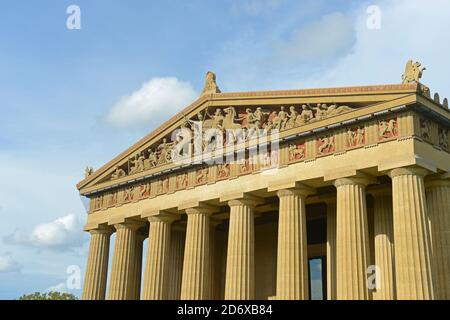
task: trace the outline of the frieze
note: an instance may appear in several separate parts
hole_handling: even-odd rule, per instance
[[[105,209],[173,192],[190,189],[199,186],[235,178],[241,175],[255,173],[271,168],[275,168],[292,163],[313,161],[319,157],[335,154],[353,148],[366,147],[371,144],[367,136],[369,128],[378,137],[378,141],[385,141],[399,137],[398,119],[396,115],[384,118],[380,118],[373,124],[351,126],[344,130],[320,134],[314,137],[302,138],[285,143],[274,149],[269,144],[264,152],[253,154],[247,149],[244,158],[229,162],[223,157],[223,163],[199,164],[194,167],[188,167],[177,172],[148,179],[141,182],[117,188],[112,191],[101,194],[93,195],[91,199],[91,212]],[[438,127],[439,145],[442,149],[448,150],[449,144],[449,129]],[[133,160],[142,161],[138,157]],[[341,142],[337,144],[339,138]]]

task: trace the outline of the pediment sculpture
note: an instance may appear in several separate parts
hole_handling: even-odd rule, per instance
[[[216,82],[216,74],[210,71],[206,73],[205,84],[204,88],[202,92],[202,95],[209,94],[219,93],[221,92]]]
[[[288,107],[284,106],[250,107],[236,106],[218,107],[212,111],[208,108],[198,112],[192,119],[184,116],[184,120],[177,130],[155,144],[148,147],[144,150],[129,157],[127,162],[115,168],[111,176],[111,180],[119,179],[128,175],[132,175],[158,167],[169,163],[180,156],[186,148],[193,144],[199,150],[194,150],[195,154],[203,152],[213,152],[221,146],[225,146],[230,140],[229,132],[241,132],[240,138],[247,140],[257,136],[262,132],[266,134],[276,131],[280,132],[332,117],[355,109],[344,105],[319,103],[314,105],[308,104],[292,105]],[[236,133],[232,133],[233,142],[237,141]],[[207,134],[208,130],[214,134]]]
[[[402,82],[403,84],[414,83],[414,82],[419,83],[419,82],[422,77],[423,73],[426,69],[427,68],[423,67],[421,63],[417,61],[417,62],[413,63],[413,61],[409,60],[406,65],[405,70],[405,71],[402,76]]]

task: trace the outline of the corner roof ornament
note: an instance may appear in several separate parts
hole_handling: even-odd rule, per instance
[[[210,71],[206,73],[205,86],[202,92],[202,95],[218,93],[222,93],[221,92],[216,82],[216,74]]]
[[[421,78],[422,78],[423,72],[426,68],[422,66],[421,62],[415,61],[417,62],[413,63],[413,60],[409,60],[406,65],[405,70],[405,71],[402,76],[402,82],[403,84],[414,83],[419,83]]]
[[[92,175],[94,172],[94,168],[92,167],[86,166],[85,171],[85,179]]]

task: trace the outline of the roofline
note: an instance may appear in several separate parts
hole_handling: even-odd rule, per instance
[[[391,84],[381,85],[359,86],[309,89],[278,90],[241,92],[218,93],[202,95],[198,99],[166,121],[156,129],[151,132],[98,169],[91,175],[77,183],[76,187],[79,190],[103,173],[115,163],[141,146],[149,141],[171,124],[181,118],[184,114],[189,113],[198,106],[206,102],[216,100],[223,100],[245,98],[274,98],[291,96],[298,97],[307,96],[340,95],[380,94],[381,93],[417,93],[419,88],[419,83],[411,83],[409,84]]]

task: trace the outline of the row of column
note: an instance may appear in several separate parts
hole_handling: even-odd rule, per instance
[[[376,264],[377,287],[373,292],[373,299],[449,299],[450,282],[450,185],[447,180],[433,180],[427,186],[426,196],[424,181],[426,171],[422,169],[405,168],[392,170],[389,174],[392,179],[392,196],[388,193],[375,193],[374,213],[375,261],[371,261],[365,187],[374,181],[363,175],[336,180],[334,184],[337,191],[336,203],[328,203],[327,218],[327,299],[371,299],[369,278],[370,266]],[[173,215],[165,213],[150,217],[149,240],[142,299],[213,299],[214,273],[214,225],[210,216],[217,210],[213,207],[201,205],[186,210],[187,224],[185,239],[181,231],[171,231],[171,224],[176,219]],[[276,299],[289,300],[308,299],[309,288],[305,198],[314,191],[300,184],[292,188],[278,190],[279,206],[279,218]],[[225,300],[250,300],[255,298],[254,209],[259,200],[255,197],[244,196],[229,201],[230,212],[225,287]],[[108,299],[140,299],[140,263],[143,237],[137,231],[142,225],[136,222],[126,222],[115,226],[117,234],[108,295]],[[91,241],[83,299],[104,299],[106,288],[110,227],[105,227],[91,231]]]
[[[149,240],[142,299],[154,300],[163,299],[203,300],[213,298],[214,233],[216,222],[210,219],[216,208],[202,205],[197,207],[186,209],[187,217],[187,226],[185,238],[170,228],[175,216],[164,213],[150,217]],[[283,190],[278,192],[280,199],[280,236],[280,248],[278,252],[278,274],[280,286],[277,290],[277,295],[289,299],[306,299],[308,295],[307,272],[305,193],[298,190]],[[249,196],[228,201],[230,212],[225,289],[225,300],[252,300],[255,296],[254,209],[259,199]],[[138,222],[126,222],[113,226],[116,230],[116,240],[108,294],[108,299],[119,300],[139,299],[140,277],[141,271],[138,267],[142,258],[142,237],[138,237],[138,231],[143,225]],[[109,239],[114,229],[108,226],[91,231],[91,241],[87,267],[83,299],[105,299],[109,250]],[[295,283],[295,290],[290,289],[290,283]],[[183,266],[178,270],[174,270],[175,266]],[[301,249],[301,255],[297,254],[297,249]],[[297,277],[297,272],[301,272],[301,278]],[[184,243],[184,253],[180,250]]]
[[[361,175],[352,178],[340,179],[334,182],[337,189],[336,205],[329,203],[327,215],[327,267],[328,271],[327,282],[328,290],[327,295],[328,299],[378,299],[382,300],[401,299],[450,299],[450,182],[447,175],[431,177],[425,180],[426,170],[418,168],[399,168],[389,172],[392,182],[392,190],[374,191],[374,235],[375,261],[371,261],[369,242],[365,187],[371,182],[368,177]],[[371,287],[370,276],[373,271],[376,276],[376,287]]]

